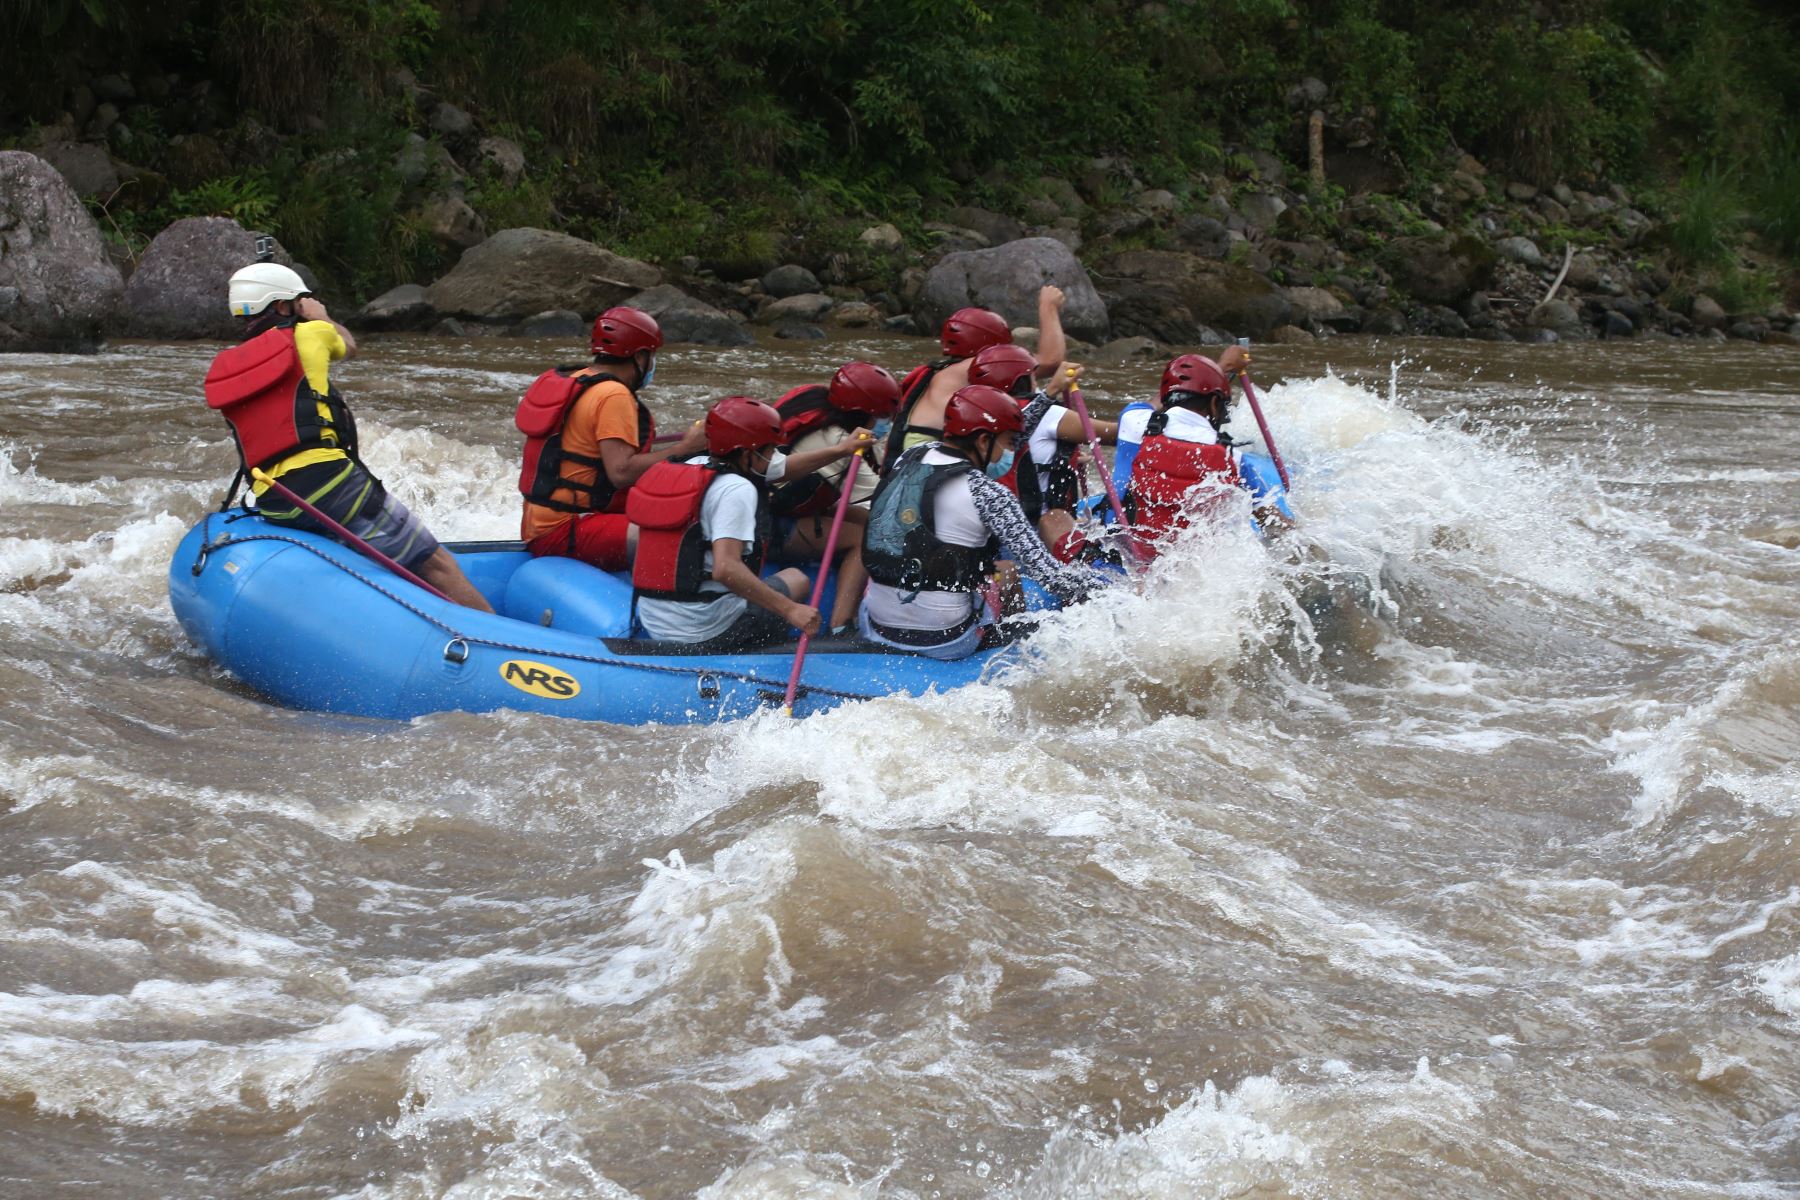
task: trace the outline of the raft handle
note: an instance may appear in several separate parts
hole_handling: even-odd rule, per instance
[[[446,643],[443,652],[443,657],[445,661],[457,664],[461,664],[467,661],[470,655],[469,645],[463,638],[457,637]]]
[[[709,673],[702,673],[697,678],[697,690],[701,699],[708,700],[717,700],[721,694],[721,687],[716,676]]]

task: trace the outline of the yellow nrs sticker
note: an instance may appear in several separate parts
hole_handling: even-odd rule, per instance
[[[507,660],[499,666],[501,678],[514,687],[529,694],[553,700],[564,700],[573,698],[580,693],[580,685],[573,676],[548,665],[528,660]]]

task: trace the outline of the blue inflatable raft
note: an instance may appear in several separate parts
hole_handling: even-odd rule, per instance
[[[436,597],[332,540],[267,522],[248,509],[210,515],[185,536],[170,565],[170,604],[187,635],[214,660],[253,689],[282,704],[302,709],[398,720],[448,710],[483,711],[506,708],[624,724],[713,722],[738,718],[781,703],[796,644],[791,641],[753,652],[697,657],[686,645],[631,638],[629,578],[565,558],[531,558],[517,542],[451,544],[464,571],[497,611],[487,615]],[[955,687],[978,680],[1005,647],[951,663],[887,650],[856,638],[815,638],[809,650],[794,715],[803,716],[850,700]]]

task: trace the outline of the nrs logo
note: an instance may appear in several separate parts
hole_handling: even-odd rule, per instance
[[[580,692],[580,685],[574,677],[547,665],[529,660],[507,660],[499,666],[500,677],[512,686],[529,694],[552,700],[566,700],[574,697]]]

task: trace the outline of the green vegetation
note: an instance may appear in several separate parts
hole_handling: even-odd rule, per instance
[[[1800,16],[1787,0],[1494,0],[1478,7],[1431,0],[1109,0],[1041,5],[1016,0],[678,0],[636,6],[577,0],[48,0],[1,0],[0,128],[12,137],[57,119],[69,87],[106,72],[144,81],[117,153],[181,184],[148,201],[143,222],[205,209],[268,222],[299,256],[358,292],[435,269],[440,252],[422,229],[418,193],[394,166],[406,131],[424,132],[432,96],[457,104],[525,148],[530,173],[518,183],[471,179],[466,198],[491,226],[552,223],[656,259],[760,260],[786,239],[826,252],[847,247],[866,218],[891,220],[908,232],[957,202],[1018,211],[1045,173],[1081,181],[1094,197],[1117,185],[1088,165],[1098,154],[1128,157],[1143,181],[1191,200],[1196,173],[1243,175],[1251,149],[1304,163],[1306,113],[1288,91],[1308,75],[1331,86],[1325,107],[1334,147],[1362,141],[1403,172],[1413,197],[1456,165],[1452,146],[1474,154],[1502,179],[1657,187],[1678,224],[1674,249],[1697,266],[1729,259],[1747,226],[1790,255],[1800,246]],[[176,138],[194,131],[214,136],[230,153],[209,178],[176,178]],[[274,149],[252,137],[251,124],[282,135]]]

